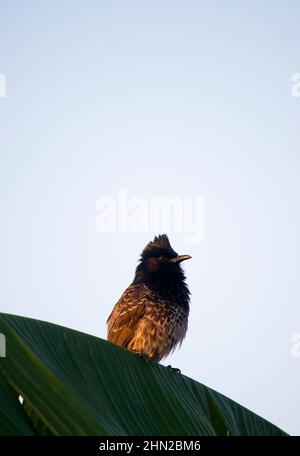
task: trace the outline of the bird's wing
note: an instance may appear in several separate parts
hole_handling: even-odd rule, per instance
[[[147,286],[143,284],[131,284],[125,291],[115,306],[107,321],[108,331],[107,339],[112,342],[125,347],[130,340],[140,319],[145,313],[147,301],[149,301],[151,292]]]

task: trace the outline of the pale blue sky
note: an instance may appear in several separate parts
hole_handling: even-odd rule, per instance
[[[138,256],[145,243],[153,237],[151,233],[99,233],[96,229],[96,202],[100,196],[115,196],[120,188],[126,188],[131,196],[200,196],[205,198],[205,241],[200,244],[187,244],[183,233],[170,235],[174,249],[194,257],[184,265],[192,294],[190,329],[181,350],[167,360],[186,374],[234,399],[291,433],[299,434],[300,381],[300,358],[293,358],[291,336],[300,331],[299,237],[300,99],[291,97],[291,76],[300,71],[300,44],[299,37],[300,5],[298,1],[209,1],[29,1],[0,1],[0,70],[7,80],[7,97],[0,99],[0,212],[1,216],[0,299],[1,311],[47,320],[102,337],[106,336],[105,321],[115,302],[132,279]]]

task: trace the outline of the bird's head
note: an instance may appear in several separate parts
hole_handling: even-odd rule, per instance
[[[181,262],[191,258],[189,255],[178,255],[171,246],[167,235],[163,234],[155,237],[153,241],[149,242],[144,249],[141,255],[139,264],[136,270],[136,281],[151,280],[162,278],[168,279],[166,278],[183,273],[180,266]]]

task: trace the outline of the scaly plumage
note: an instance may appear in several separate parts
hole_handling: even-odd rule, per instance
[[[185,276],[180,265],[181,261],[191,258],[187,255],[180,256],[172,249],[167,235],[160,235],[147,245],[142,252],[139,264],[136,269],[135,277],[132,283],[125,291],[115,306],[107,321],[108,329],[108,340],[126,348],[144,355],[153,360],[158,362],[181,344],[186,334],[188,322],[190,294],[185,281]]]

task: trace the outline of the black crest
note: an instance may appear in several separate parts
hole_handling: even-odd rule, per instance
[[[163,235],[155,236],[154,240],[148,243],[144,249],[141,256],[143,260],[146,256],[152,255],[156,253],[159,254],[160,252],[164,252],[167,253],[170,258],[175,257],[177,256],[177,252],[174,251],[166,234],[161,234]]]

